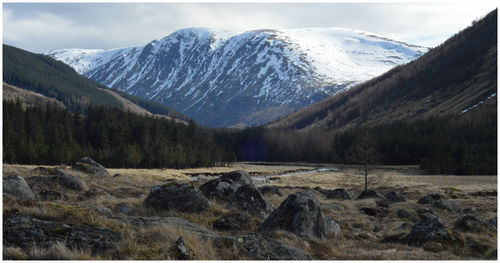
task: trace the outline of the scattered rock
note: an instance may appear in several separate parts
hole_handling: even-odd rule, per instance
[[[477,232],[481,231],[482,225],[483,225],[481,221],[475,217],[470,215],[467,215],[462,217],[455,222],[454,227],[455,229],[459,229],[463,231],[466,231]]]
[[[350,192],[345,189],[341,188],[339,188],[337,189],[328,191],[326,195],[326,198],[329,199],[338,199],[347,200],[351,200],[353,199],[351,194],[350,193]]]
[[[363,207],[359,209],[365,214],[369,216],[371,216],[376,217],[379,213],[378,209],[377,208],[367,207]]]
[[[104,177],[111,177],[111,176],[105,167],[88,157],[82,157],[72,168],[72,169],[81,171],[88,174],[95,176]]]
[[[229,200],[235,191],[240,187],[244,185],[252,185],[252,180],[250,176],[247,172],[242,170],[232,171],[234,172],[227,173],[216,179],[209,181],[202,185],[199,189],[205,197],[210,198],[219,198],[225,200]]]
[[[186,246],[184,238],[181,236],[170,248],[170,252],[174,260],[189,260],[190,258],[189,252],[187,246]]]
[[[496,190],[492,190],[494,191],[484,191],[474,192],[469,195],[474,196],[480,196],[484,197],[489,196],[496,196],[498,195]]]
[[[246,230],[250,229],[251,224],[253,220],[251,217],[245,214],[241,213],[231,213],[213,222],[213,225],[214,229],[228,231],[235,231]]]
[[[337,221],[332,218],[328,216],[325,216],[325,228],[326,236],[338,236],[341,234],[341,230],[340,226]]]
[[[57,185],[74,190],[80,191],[84,189],[85,185],[83,181],[64,172],[64,174],[60,174],[47,176],[33,176],[26,179],[30,185],[35,185],[43,189],[53,186]]]
[[[30,187],[27,183],[26,180],[22,177],[13,175],[9,175],[7,176],[3,176],[3,194],[9,196],[11,196],[15,198],[24,199],[34,199],[34,195]]]
[[[29,216],[19,216],[5,219],[3,225],[3,241],[5,246],[16,246],[26,250],[30,248],[33,244],[46,248],[58,241],[63,243],[68,247],[73,247],[84,250],[91,250],[93,255],[115,248],[115,243],[122,239],[121,234],[102,227],[86,226],[72,226],[57,222],[42,220],[37,218],[33,218]]]
[[[452,232],[444,227],[443,223],[439,216],[434,213],[430,211],[426,211],[420,215],[421,220],[414,225],[406,240],[409,245],[417,246],[421,246],[426,243],[430,242],[434,242],[446,244],[459,244],[461,240]]]
[[[397,212],[397,214],[400,219],[407,220],[414,223],[418,221],[418,218],[413,214],[405,209],[399,209]]]
[[[118,198],[128,198],[132,197],[135,198],[141,198],[145,196],[144,192],[132,188],[122,187],[124,188],[119,188],[109,192],[112,196],[114,196]],[[160,186],[156,186],[155,190],[156,189],[161,188],[161,184]]]
[[[282,190],[277,187],[268,185],[263,186],[259,187],[258,186],[258,191],[259,190],[261,194],[265,195],[270,194],[275,194],[279,196],[283,196],[284,194]]]
[[[189,183],[170,183],[162,186],[150,192],[145,201],[145,206],[160,210],[174,210],[182,212],[193,213],[201,212],[209,207],[209,204],[207,199]]]
[[[249,234],[239,235],[234,238],[234,243],[240,255],[246,259],[257,260],[312,260],[311,256],[298,249],[284,245],[283,243],[260,234],[250,233]]]
[[[233,194],[230,201],[230,205],[235,207],[241,210],[249,213],[254,215],[261,216],[265,217],[265,211],[269,210],[269,206],[265,199],[264,199],[259,191],[252,185],[245,185],[238,188]]]
[[[393,202],[406,202],[406,198],[399,192],[395,191],[393,191],[386,193],[384,196],[388,201]]]
[[[108,194],[104,191],[104,190],[96,188],[92,188],[79,195],[77,200],[82,201],[93,199],[99,196],[103,196]]]
[[[407,222],[403,222],[403,223],[395,229],[398,231],[407,231],[412,229],[414,225],[414,224]]]
[[[420,204],[430,204],[434,207],[436,208],[445,210],[450,211],[460,212],[460,207],[455,202],[446,200],[445,201],[444,197],[438,194],[431,194],[422,198],[417,202]]]
[[[132,213],[134,208],[133,207],[128,205],[124,203],[120,203],[115,206],[115,211],[117,211],[119,213],[127,215]]]
[[[486,224],[495,229],[496,231],[497,227],[497,218],[493,218],[491,219],[486,221]]]
[[[304,238],[310,238],[317,237],[322,239],[328,237],[328,232],[319,201],[313,193],[309,192],[301,192],[289,195],[280,206],[269,215],[261,226],[260,231],[265,232],[269,232],[278,229],[286,230]]]
[[[358,195],[358,199],[375,198],[379,198],[383,200],[385,200],[387,199],[376,191],[374,190],[367,190],[362,192],[361,192],[359,196]]]
[[[158,217],[115,217],[115,219],[123,221],[131,224],[135,226],[144,227],[150,227],[159,225],[164,224],[173,226],[176,228],[181,229],[200,236],[209,237],[217,237],[218,235],[213,231],[208,229],[203,226],[193,223],[182,218],[174,217]]]
[[[464,210],[463,208],[463,213],[466,214],[473,214],[477,211],[473,208],[465,208]]]
[[[66,175],[67,173],[63,170],[58,168],[52,167],[37,167],[32,171],[35,173],[37,173],[41,175]]]
[[[45,189],[38,193],[39,198],[44,201],[52,201],[64,199],[68,199],[67,198],[65,195],[53,190]]]

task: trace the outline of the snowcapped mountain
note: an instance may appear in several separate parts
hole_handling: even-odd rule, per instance
[[[409,62],[426,52],[427,48],[407,44],[362,31],[340,28],[315,28],[284,30],[254,30],[241,33],[200,28],[190,28],[177,31],[160,40],[155,40],[144,46],[105,50],[65,49],[52,51],[46,54],[68,64],[78,72],[105,85],[148,99],[165,104],[193,118],[203,125],[219,126],[250,125],[264,123],[301,108],[383,73],[397,65]]]

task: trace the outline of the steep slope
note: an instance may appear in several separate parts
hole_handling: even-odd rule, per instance
[[[391,40],[361,31],[339,28],[279,30],[258,30],[241,33],[194,28],[177,31],[162,39],[153,41],[144,46],[110,50],[94,50],[68,49],[51,51],[49,55],[72,66],[80,73],[103,84],[140,97],[162,103],[194,118],[202,124],[212,126],[250,125],[264,123],[320,100],[384,72],[397,65],[407,63],[424,53],[427,49]]]
[[[32,106],[54,106],[65,109],[66,108],[63,103],[53,98],[49,98],[40,94],[19,88],[8,84],[3,81],[2,90],[3,100],[16,102],[19,101],[23,107]]]
[[[133,96],[126,98],[102,85],[86,78],[76,73],[72,68],[65,64],[43,55],[35,54],[7,45],[3,45],[3,66],[4,94],[8,96],[3,99],[10,98],[15,99],[20,96],[27,96],[21,100],[27,105],[45,105],[49,101],[56,101],[56,104],[63,106],[74,112],[85,112],[88,106],[102,106],[117,107],[141,115],[152,115],[146,108],[153,105],[154,103],[142,101],[144,108],[132,102]],[[165,114],[172,113],[176,116],[183,116],[164,106],[158,108],[155,104],[157,112],[154,114]]]
[[[272,127],[299,130],[310,130],[318,128],[325,130],[341,130],[358,125],[375,125],[393,122],[399,120],[408,120],[423,119],[436,116],[463,114],[479,105],[496,103],[497,85],[497,11],[495,10],[481,20],[454,36],[438,47],[434,48],[418,59],[404,66],[400,66],[380,76],[355,87],[344,93],[331,97],[286,117],[268,126]]]

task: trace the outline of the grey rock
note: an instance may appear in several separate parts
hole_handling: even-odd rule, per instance
[[[260,231],[264,232],[268,232],[279,229],[286,230],[304,238],[311,238],[316,237],[322,239],[329,235],[319,201],[313,193],[309,192],[300,192],[288,196],[280,206],[269,215],[261,226]]]
[[[22,177],[13,175],[9,175],[7,176],[3,176],[3,194],[8,194],[6,195],[21,199],[34,199],[34,195],[30,187],[27,183],[25,179]]]
[[[47,176],[33,176],[26,179],[30,185],[35,185],[43,189],[53,186],[58,185],[70,189],[78,191],[84,190],[85,186],[84,182],[78,178],[77,178],[66,173],[64,174],[53,175]]]
[[[244,185],[253,185],[252,180],[249,174],[245,171],[241,170],[237,170],[223,175],[217,179],[211,180],[202,185],[199,189],[205,197],[210,198],[218,198],[224,200],[229,200],[235,191],[240,187]]]
[[[326,236],[338,236],[341,234],[341,230],[340,226],[336,220],[328,216],[325,216],[325,224]]]
[[[96,212],[97,213],[106,216],[110,217],[114,215],[113,214],[112,210],[105,206],[90,206],[89,208]]]
[[[144,203],[147,207],[151,207],[157,210],[163,210],[168,211],[172,210],[189,213],[195,213],[203,211],[209,207],[209,203],[207,199],[189,183],[170,183],[162,186],[150,192]]]
[[[230,200],[230,205],[242,211],[244,211],[257,216],[265,216],[266,212],[270,207],[267,202],[262,196],[260,192],[252,185],[247,184],[240,187],[234,192]]]
[[[497,227],[497,218],[496,217],[489,220],[486,221],[486,224],[491,227],[495,229],[496,231]]]
[[[12,246],[16,246],[26,250],[30,248],[33,244],[46,248],[57,241],[62,242],[68,247],[73,247],[85,250],[91,250],[93,255],[107,251],[116,248],[115,244],[123,238],[122,234],[101,227],[87,226],[73,226],[57,222],[43,220],[27,216],[17,216],[19,217],[8,218],[3,221],[3,239],[4,245]]]
[[[170,248],[170,252],[174,260],[189,260],[190,258],[189,250],[188,249],[185,242],[184,238],[181,236]]]
[[[283,196],[284,194],[282,190],[277,187],[268,185],[263,186],[259,187],[258,186],[258,190],[264,195],[268,195],[275,194],[279,196]]]
[[[350,193],[350,192],[345,189],[341,188],[339,188],[337,189],[328,191],[326,197],[329,199],[336,199],[351,200],[353,199],[351,194]]]
[[[252,233],[241,235],[239,235],[234,238],[234,243],[239,253],[244,259],[259,260],[312,260],[311,256],[298,249],[283,244],[283,243],[260,234]]]
[[[473,214],[477,211],[473,208],[466,208],[461,211],[465,214]]]
[[[394,191],[393,191],[386,193],[384,196],[388,201],[393,202],[406,202],[406,198],[400,192]]]
[[[430,194],[425,196],[420,199],[419,199],[418,203],[421,204],[433,204],[439,202],[445,198],[441,195],[437,194]]]
[[[365,214],[369,216],[371,216],[375,217],[379,215],[379,212],[377,208],[367,207],[363,207],[359,209]]]
[[[90,175],[101,177],[111,177],[111,176],[104,166],[96,162],[92,159],[88,157],[82,157],[72,168],[72,169],[81,171]]]
[[[48,189],[44,189],[38,193],[39,198],[44,201],[52,201],[64,199],[67,199],[67,197],[59,192],[52,190]]]
[[[116,217],[115,219],[123,221],[131,224],[135,226],[144,227],[151,227],[160,225],[164,224],[174,226],[178,228],[200,236],[209,237],[214,237],[219,236],[213,231],[208,229],[203,226],[196,224],[182,218],[174,217],[158,217]]]
[[[104,190],[96,188],[92,188],[79,195],[77,200],[82,201],[93,199],[99,196],[104,196],[108,194],[104,191]]]
[[[403,223],[395,229],[398,231],[407,231],[412,229],[414,225],[414,224],[407,222],[403,222]]]
[[[446,200],[445,201],[444,197],[438,194],[430,194],[426,196],[419,199],[418,203],[421,204],[430,204],[434,207],[436,208],[445,210],[450,211],[460,212],[460,207],[455,202]]]
[[[58,168],[50,167],[37,167],[32,171],[35,173],[37,173],[41,175],[66,175],[67,173],[63,170]]]
[[[397,212],[397,214],[400,219],[407,220],[414,223],[418,221],[418,220],[417,216],[416,216],[410,212],[405,209],[399,209]]]
[[[249,230],[252,222],[253,222],[253,219],[249,216],[245,214],[241,213],[231,213],[217,220],[212,223],[214,229],[228,231],[232,231]]]
[[[477,232],[481,231],[483,223],[478,219],[475,217],[470,215],[466,215],[457,220],[454,224],[454,228],[457,229],[464,231]]]
[[[341,204],[333,203],[329,203],[331,204],[326,204],[322,205],[321,204],[322,210],[327,210],[340,211],[344,210],[344,208]]]

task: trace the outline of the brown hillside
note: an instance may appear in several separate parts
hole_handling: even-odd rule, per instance
[[[397,67],[378,77],[357,86],[346,92],[331,97],[279,120],[269,125],[271,127],[298,130],[308,130],[314,128],[319,128],[323,130],[342,130],[357,125],[371,125],[388,123],[398,120],[412,120],[454,114],[461,114],[466,109],[482,102],[485,104],[496,103],[497,81],[497,10],[494,10],[484,18],[451,38],[418,59],[406,65]]]
[[[51,105],[56,106],[62,108],[66,108],[63,103],[53,98],[50,98],[40,94],[13,86],[3,82],[3,91],[2,89],[3,96],[3,100],[14,101],[20,101],[23,107],[32,106],[44,106]]]

